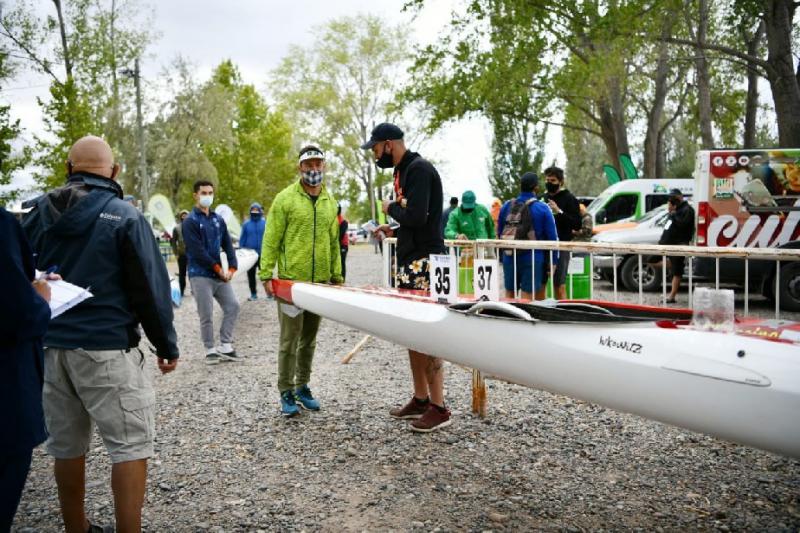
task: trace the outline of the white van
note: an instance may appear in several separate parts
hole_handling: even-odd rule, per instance
[[[643,217],[648,212],[663,204],[667,203],[670,189],[679,189],[685,197],[691,197],[694,191],[695,181],[691,179],[635,179],[621,181],[610,186],[605,190],[587,207],[587,211],[592,215],[595,224],[603,224],[627,220],[635,221]]]

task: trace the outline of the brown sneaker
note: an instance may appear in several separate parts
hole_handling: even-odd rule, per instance
[[[428,399],[420,400],[412,396],[412,398],[405,406],[392,408],[389,413],[393,418],[402,419],[419,419],[426,411],[431,402]]]
[[[451,413],[446,407],[442,412],[435,404],[430,404],[424,415],[410,424],[411,431],[426,433],[449,426],[453,421],[450,419]]]

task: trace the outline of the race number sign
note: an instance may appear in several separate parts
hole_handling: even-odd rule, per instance
[[[481,260],[476,259],[474,262],[474,285],[475,296],[479,299],[484,296],[491,301],[499,301],[500,295],[498,280],[498,261],[485,259]]]
[[[430,255],[430,294],[433,299],[442,303],[455,303],[457,300],[458,284],[458,275],[456,257],[453,255]]]

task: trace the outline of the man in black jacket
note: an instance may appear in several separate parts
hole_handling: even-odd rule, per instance
[[[544,200],[550,208],[553,214],[559,241],[565,242],[573,240],[573,231],[581,228],[581,217],[579,203],[575,196],[564,186],[564,171],[558,167],[549,167],[543,171],[546,180],[545,184],[547,192],[544,196]],[[571,255],[568,251],[561,251],[558,256],[558,262],[555,270],[553,283],[556,299],[566,299],[566,278]]]
[[[139,324],[153,345],[162,374],[174,370],[179,355],[173,321],[168,274],[151,229],[141,213],[123,199],[122,189],[115,180],[119,170],[108,144],[98,137],[88,136],[77,141],[70,150],[67,163],[68,177],[66,185],[37,198],[23,224],[36,257],[38,270],[56,268],[66,281],[91,289],[93,296],[51,320],[45,339],[45,383],[43,397],[45,419],[50,436],[46,448],[55,459],[55,476],[66,531],[86,531],[89,526],[84,507],[85,457],[91,442],[93,424],[97,426],[112,461],[112,481],[117,529],[127,531],[140,531],[146,480],[147,457],[153,456],[155,395],[144,368],[145,355],[137,348],[140,340]]]
[[[695,214],[694,210],[688,202],[684,200],[681,191],[673,188],[670,192],[668,209],[670,213],[658,244],[671,245],[686,245],[690,243],[694,235]],[[682,256],[673,256],[669,258],[672,274],[671,291],[667,299],[667,303],[675,303],[677,294],[679,290],[686,258]]]
[[[429,255],[446,253],[441,231],[442,203],[442,184],[438,173],[431,163],[405,147],[402,130],[394,124],[381,123],[372,130],[370,140],[361,146],[362,149],[371,149],[380,168],[394,168],[394,200],[383,202],[382,210],[400,224],[396,231],[397,241],[397,287],[403,289],[429,290]],[[444,376],[441,358],[409,350],[410,363],[414,388],[414,395],[407,405],[390,410],[390,416],[401,419],[412,419],[411,430],[419,432],[429,432],[451,425],[450,412],[444,403]],[[392,232],[387,224],[377,229],[387,235]]]

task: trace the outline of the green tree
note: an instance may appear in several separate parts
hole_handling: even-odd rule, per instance
[[[242,216],[249,211],[250,203],[257,201],[266,207],[270,205],[275,195],[296,176],[296,160],[292,148],[292,131],[282,112],[270,110],[263,98],[252,85],[243,83],[237,67],[228,59],[221,63],[214,71],[211,79],[205,90],[211,93],[219,92],[222,97],[232,102],[232,112],[228,118],[227,125],[233,139],[232,143],[207,142],[204,146],[204,152],[217,171],[220,185],[219,192],[220,201],[228,203],[235,212]]]
[[[313,31],[314,43],[307,47],[293,46],[272,75],[270,89],[297,128],[298,140],[320,143],[329,155],[329,165],[336,176],[331,176],[337,196],[356,190],[348,184],[355,179],[366,196],[371,218],[375,218],[380,179],[376,174],[372,154],[358,147],[368,139],[372,128],[380,122],[391,121],[416,124],[411,114],[392,105],[407,59],[407,28],[391,26],[379,18],[369,15],[358,15],[334,20]]]
[[[19,120],[12,120],[10,116],[10,106],[0,103],[0,205],[6,204],[16,199],[19,191],[13,190],[9,187],[15,174],[26,165],[29,158],[29,151],[24,149],[16,152],[12,144],[19,138],[21,131]],[[13,67],[9,59],[9,55],[0,41],[0,84],[13,75]]]
[[[36,69],[50,78],[50,97],[39,101],[45,120],[46,135],[36,140],[37,164],[41,170],[36,177],[41,186],[48,188],[62,184],[65,172],[64,163],[69,147],[79,138],[89,133],[103,136],[109,141],[124,169],[135,168],[136,153],[132,142],[131,121],[125,118],[133,112],[133,81],[118,76],[118,70],[133,63],[153,37],[149,30],[149,23],[141,18],[138,0],[113,0],[109,3],[99,0],[72,0],[68,2],[53,0],[53,13],[44,18],[36,17],[34,7],[26,0],[18,0],[14,8],[0,16],[0,34],[14,51]],[[131,185],[131,177],[124,171],[120,178],[124,185]]]

